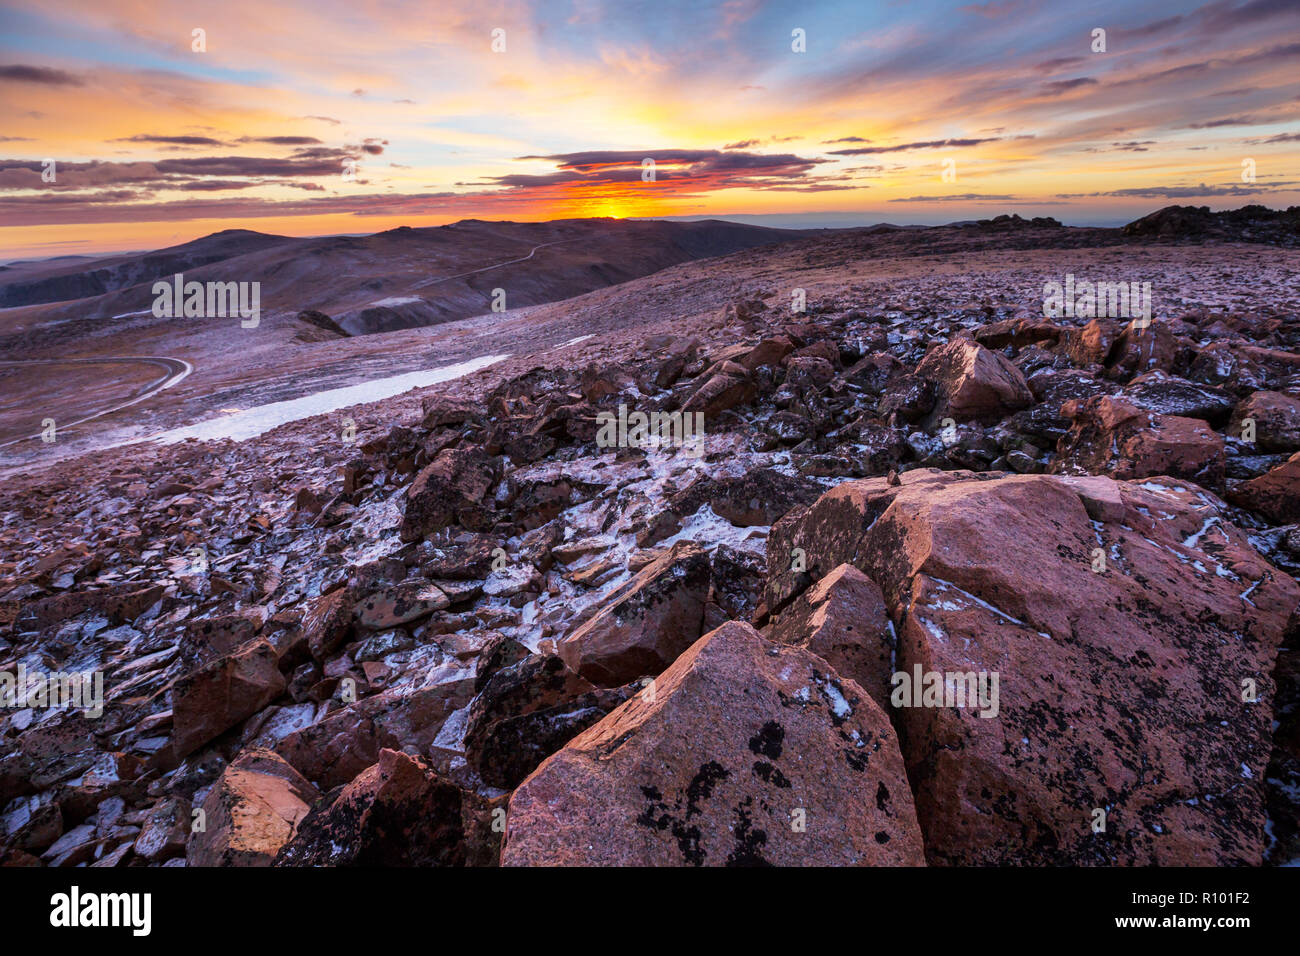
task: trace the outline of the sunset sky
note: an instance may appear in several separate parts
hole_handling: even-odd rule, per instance
[[[122,0],[43,0],[0,9],[0,258],[155,248],[231,227],[302,236],[438,224],[464,219],[542,219],[582,216],[760,216],[768,224],[802,226],[942,222],[1008,213],[1054,216],[1068,223],[1121,223],[1173,202],[1224,207],[1300,204],[1300,1],[1230,0],[1198,4],[1121,0],[1082,4],[1033,0],[797,3],[551,2],[324,0],[297,2]],[[654,159],[656,181],[642,182],[642,160]],[[1106,52],[1092,52],[1096,28],[1105,29]],[[791,50],[795,29],[806,34],[806,53]],[[205,30],[206,52],[192,50],[194,30]],[[46,159],[55,160],[55,183],[41,181]],[[493,30],[504,30],[504,52],[493,51]],[[1246,159],[1254,160],[1254,182],[1242,181]],[[953,160],[954,181],[943,180],[943,160]]]

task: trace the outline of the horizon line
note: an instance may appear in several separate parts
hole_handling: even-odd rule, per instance
[[[692,222],[715,221],[793,232],[810,231],[843,231],[889,226],[897,228],[939,228],[993,219],[1000,215],[1017,215],[1027,221],[1033,218],[1056,218],[1021,215],[1019,211],[994,213],[987,216],[961,218],[936,222],[892,221],[880,220],[853,224],[815,225],[815,221],[829,222],[838,218],[860,217],[859,213],[850,210],[800,213],[731,213],[718,215],[696,214],[653,216],[605,216],[577,217],[569,216],[546,219],[490,219],[471,217],[433,226],[396,226],[386,229],[358,232],[331,232],[296,235],[273,233],[238,227],[200,234],[168,246],[142,247],[84,252],[33,254],[0,261],[3,266],[52,260],[77,258],[92,259],[148,253],[173,248],[225,233],[238,232],[305,240],[337,238],[360,238],[405,229],[443,229],[469,222],[533,224],[568,222],[588,222],[601,220],[636,222]],[[1080,221],[1055,220],[1064,228],[1120,228],[1136,219],[1109,218],[1104,220]],[[1234,207],[1226,204],[1222,206],[1171,203],[1154,209],[1137,219],[1168,208],[1208,208],[1212,212],[1222,212],[1256,205],[1272,210],[1270,206],[1254,203]],[[770,225],[748,220],[788,221],[802,217],[813,221],[805,225]],[[1278,207],[1278,212],[1294,207]]]

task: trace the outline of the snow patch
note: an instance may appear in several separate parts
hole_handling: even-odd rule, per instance
[[[508,354],[486,356],[442,368],[418,371],[379,379],[356,385],[322,391],[301,398],[259,406],[221,417],[169,430],[132,442],[151,441],[167,445],[190,439],[205,441],[227,439],[242,441],[253,438],[281,425],[348,407],[378,401],[415,389],[456,379],[506,359]]]

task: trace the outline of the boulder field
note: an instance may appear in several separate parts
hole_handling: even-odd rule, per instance
[[[6,490],[0,671],[95,673],[103,678],[102,714],[34,705],[0,710],[0,856],[7,865],[320,866],[825,865],[1277,865],[1300,855],[1296,644],[1300,631],[1300,370],[1295,318],[1203,310],[1159,318],[1151,329],[1107,319],[1050,320],[1017,307],[864,306],[847,292],[793,317],[783,294],[755,287],[727,304],[701,334],[648,334],[634,356],[609,348],[484,376],[458,390],[426,390],[419,413],[360,430],[340,460],[317,449],[307,426],[254,440],[72,466],[24,496]],[[620,409],[704,416],[696,447],[598,443],[602,419]]]

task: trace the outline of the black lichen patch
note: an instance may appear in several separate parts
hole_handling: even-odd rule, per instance
[[[729,772],[715,761],[710,761],[700,767],[687,788],[687,818],[700,813],[699,802],[710,797],[716,784],[729,776]]]
[[[780,769],[765,761],[756,761],[753,765],[753,773],[760,779],[781,789],[790,789],[792,785],[788,778],[782,773]]]
[[[772,866],[762,855],[762,849],[767,845],[768,839],[766,831],[754,827],[750,811],[753,801],[753,797],[746,797],[733,811],[736,817],[736,823],[733,829],[736,844],[726,861],[727,866]]]
[[[701,833],[698,826],[687,825],[666,812],[666,804],[653,800],[636,819],[637,824],[654,830],[671,832],[685,861],[690,865],[699,866],[703,865],[705,854],[700,845]],[[654,788],[642,788],[643,792]]]
[[[660,790],[652,785],[643,785],[639,788],[647,800],[647,806],[636,818],[637,825],[672,834],[685,861],[690,865],[703,866],[706,854],[700,843],[702,835],[699,827],[688,821],[702,813],[700,803],[711,796],[716,785],[729,776],[729,772],[714,760],[701,766],[688,785],[684,794],[685,804],[683,813],[683,798],[679,796],[670,807]]]
[[[752,753],[759,756],[764,756],[774,760],[780,758],[783,748],[783,743],[785,732],[782,726],[776,721],[767,721],[758,733],[750,738],[748,745]]]
[[[850,768],[859,773],[864,772],[868,769],[869,763],[869,753],[864,751],[848,750],[842,750],[841,752]]]

